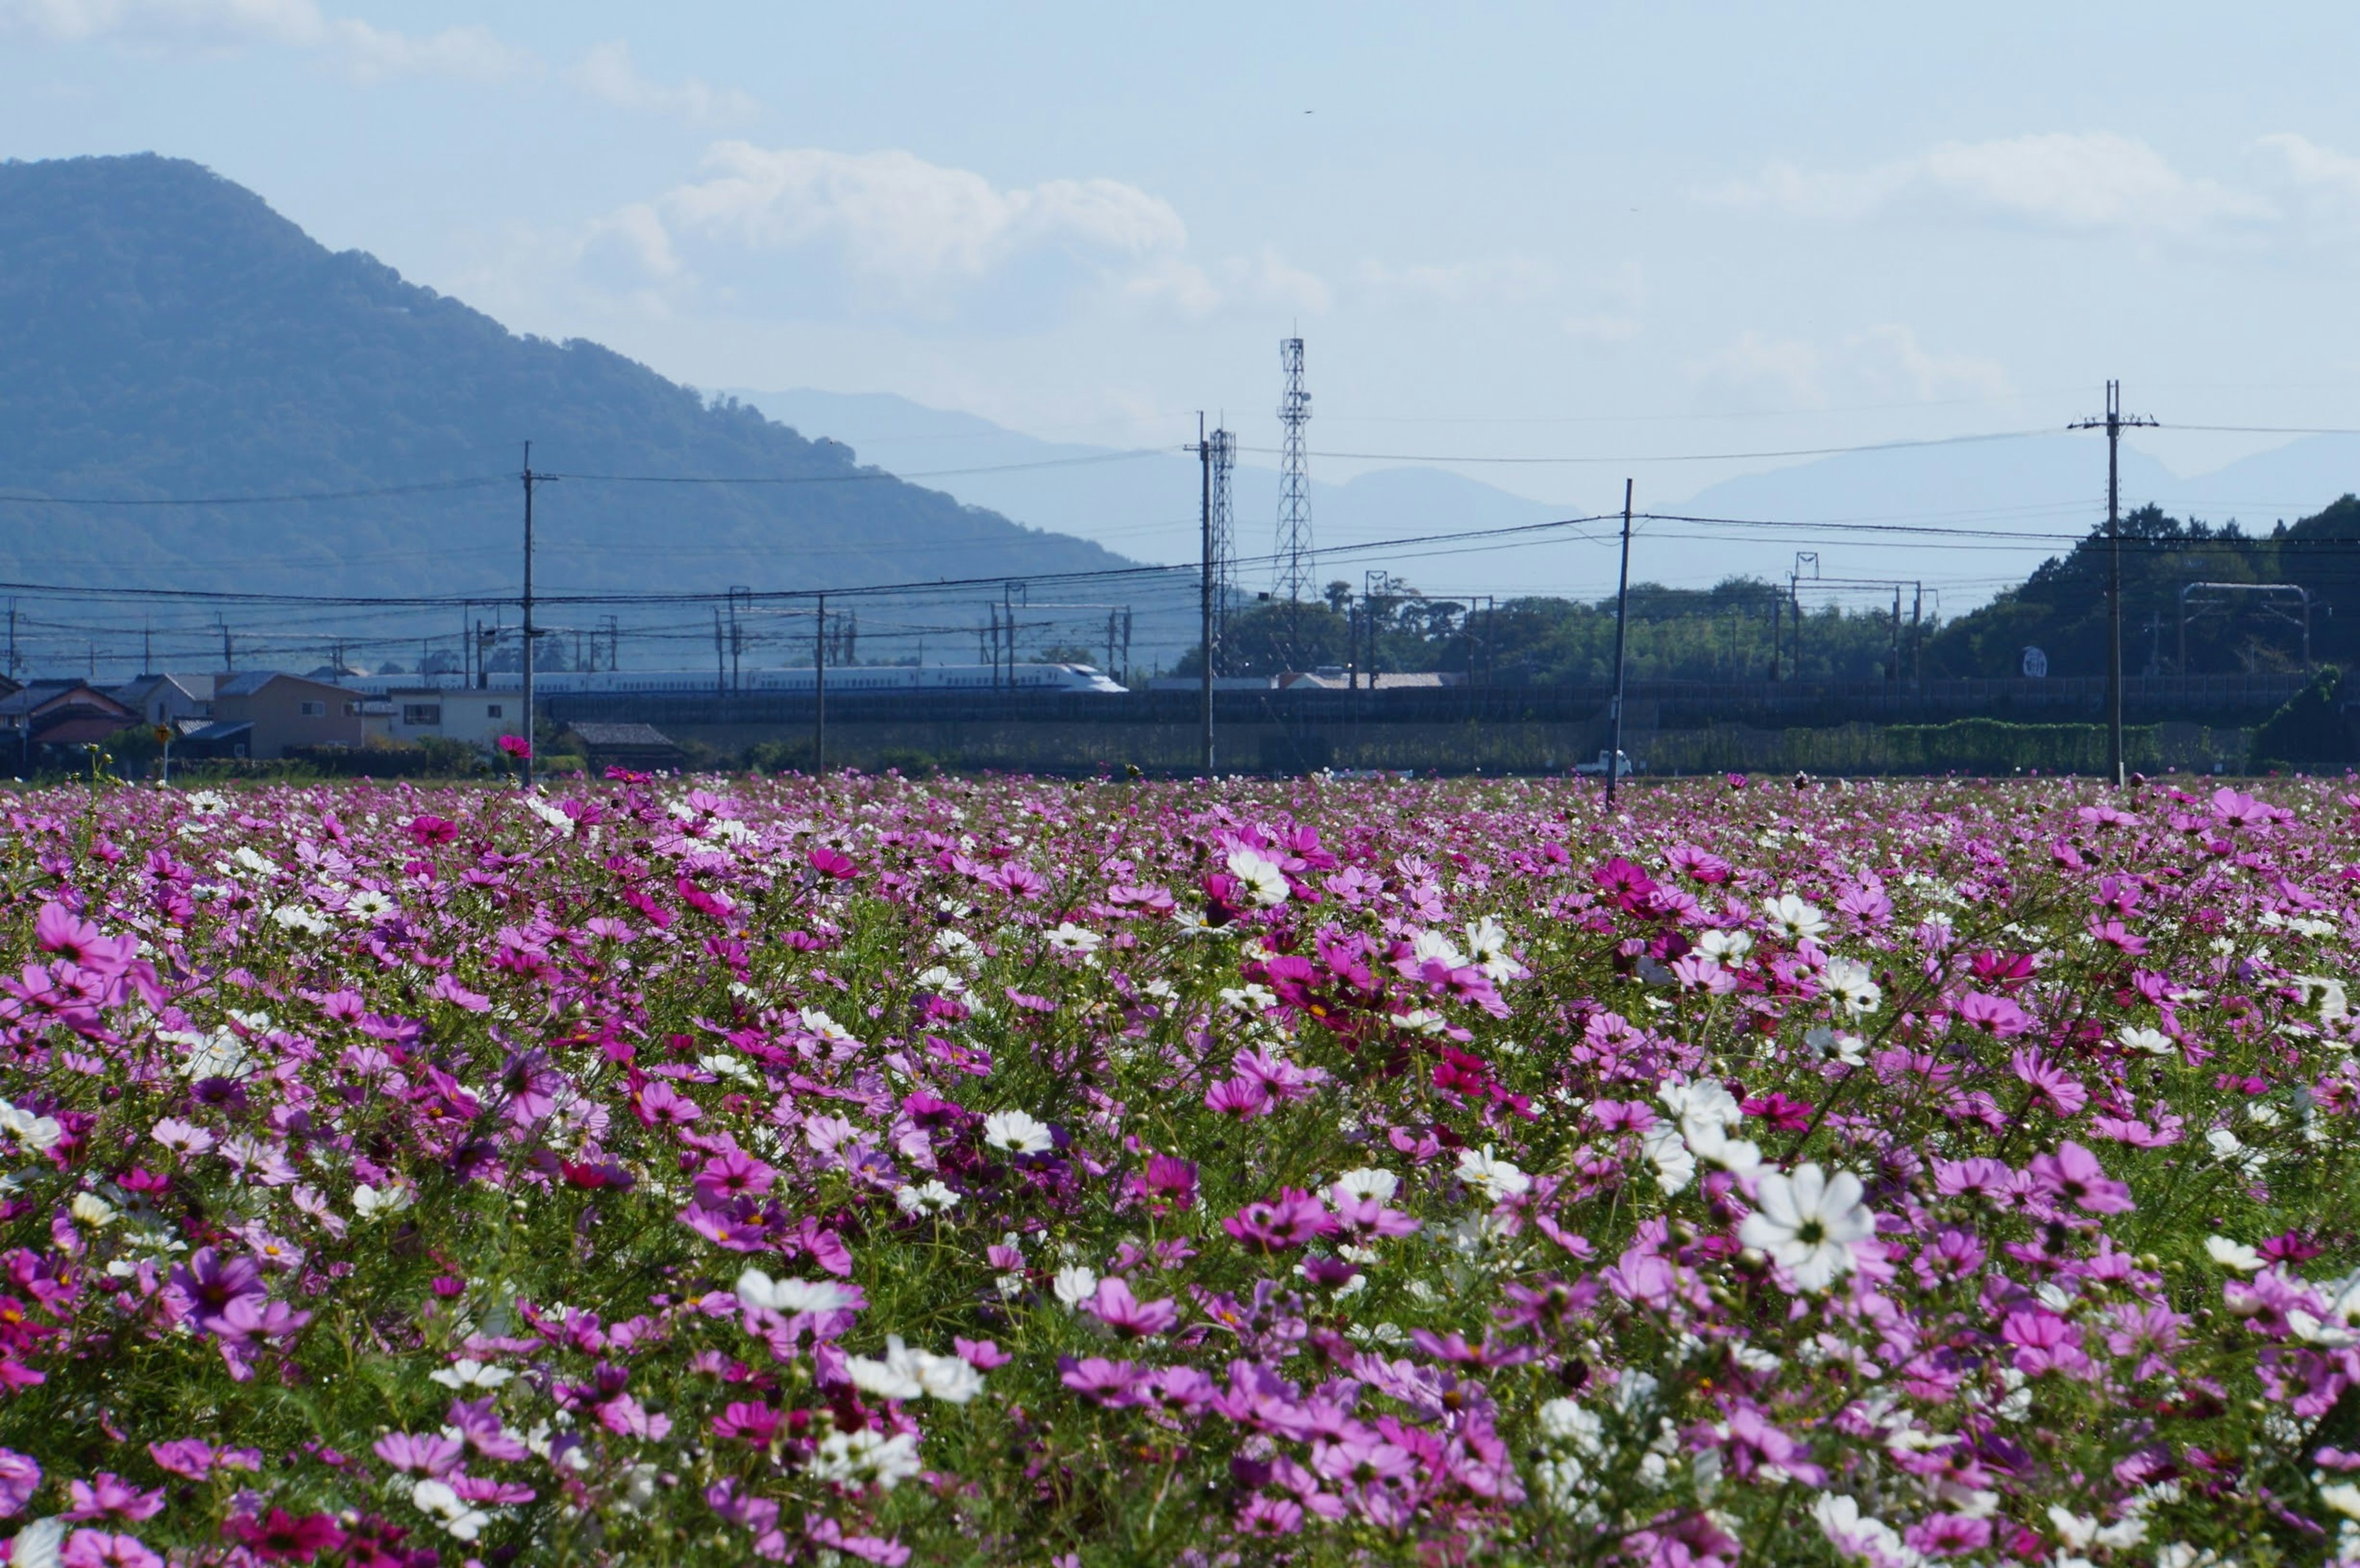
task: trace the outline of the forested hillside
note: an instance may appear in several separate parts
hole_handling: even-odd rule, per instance
[[[556,590],[782,588],[1095,568],[1120,562],[1099,546],[1030,529],[857,464],[850,448],[804,438],[744,407],[719,405],[595,343],[522,338],[457,300],[410,284],[365,253],[330,254],[252,193],[190,162],[144,156],[0,165],[0,494],[111,500],[390,490],[403,493],[276,506],[142,506],[0,504],[0,575],[20,580],[344,592],[515,592],[518,489],[522,441],[532,440],[535,466],[583,474],[759,477],[789,483],[738,485],[566,482],[542,494],[543,584]]]

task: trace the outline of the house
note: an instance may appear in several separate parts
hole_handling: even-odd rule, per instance
[[[212,674],[164,673],[145,675],[111,690],[110,695],[137,713],[141,721],[152,726],[210,716],[211,704],[217,678]]]
[[[415,740],[428,736],[440,736],[490,749],[502,735],[523,735],[525,729],[521,691],[470,688],[449,689],[420,687],[389,689],[386,700],[390,710],[388,733],[395,740]]]
[[[104,744],[116,734],[138,722],[137,712],[100,689],[80,680],[36,681],[0,699],[0,756],[23,773],[45,761],[55,763],[66,753],[91,744]]]
[[[1345,666],[1324,666],[1309,671],[1287,671],[1276,677],[1273,683],[1280,689],[1289,691],[1345,690],[1357,689],[1384,691],[1412,690],[1436,690],[1464,685],[1466,677],[1462,671],[1410,671],[1355,675]]]
[[[317,746],[359,746],[391,735],[392,704],[309,678],[274,671],[251,671],[224,676],[214,686],[212,731],[240,724],[248,725],[243,755],[257,759],[281,758],[296,750]],[[190,738],[207,748],[231,739],[226,731],[217,735],[202,731]]]
[[[558,749],[566,750],[569,739],[580,745],[594,775],[611,766],[642,772],[680,768],[686,760],[682,747],[650,725],[643,723],[606,723],[584,721],[574,724],[560,737]]]

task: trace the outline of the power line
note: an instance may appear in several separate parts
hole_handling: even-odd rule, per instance
[[[185,497],[136,497],[59,496],[38,494],[0,493],[0,504],[115,507],[158,507],[303,504],[482,488],[508,482],[505,475],[327,492],[310,492]]]
[[[2059,433],[2055,429],[2038,429],[1841,446],[1742,452],[1612,456],[1420,454],[1395,452],[1327,452],[1311,454],[1331,460],[1480,464],[1618,464],[1653,463],[1742,461],[1830,455],[1938,447],[2023,439]],[[1266,455],[1283,455],[1284,449],[1252,447],[1240,449]]]
[[[1144,448],[1098,453],[1071,458],[1040,460],[1018,463],[898,473],[868,468],[847,474],[802,475],[686,475],[553,473],[547,477],[578,481],[633,484],[719,485],[784,485],[815,484],[897,482],[1085,466],[1173,454],[1176,449]]]

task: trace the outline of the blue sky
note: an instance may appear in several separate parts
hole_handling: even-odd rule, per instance
[[[2348,89],[2360,13],[2335,6],[1986,5],[1958,13],[1883,5],[1235,6],[363,4],[354,0],[0,0],[0,157],[154,150],[195,158],[251,187],[332,246],[361,248],[529,332],[599,339],[693,385],[893,392],[1055,439],[1142,445],[1184,440],[1197,407],[1228,408],[1249,449],[1273,443],[1277,338],[1297,327],[1308,341],[1318,453],[1618,459],[1606,464],[1461,464],[1517,493],[1587,508],[1618,495],[1626,458],[1646,497],[1682,495],[1752,465],[1634,460],[2052,427],[2095,408],[2103,378],[2121,376],[2131,406],[2180,424],[2360,425],[2360,314],[2349,308],[2360,208],[2360,104]],[[2170,430],[2142,440],[2174,470],[2197,473],[2282,438]],[[1342,478],[1379,460],[1322,455],[1320,473]]]

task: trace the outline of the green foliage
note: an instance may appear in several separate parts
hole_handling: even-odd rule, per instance
[[[1798,639],[1786,589],[1757,580],[1732,577],[1708,590],[1679,590],[1645,583],[1633,586],[1625,661],[1632,680],[1752,681],[1779,675],[1806,680],[1887,679],[1896,659],[1892,610],[1806,604]],[[1612,680],[1617,603],[1534,597],[1491,604],[1430,597],[1404,589],[1366,601],[1374,623],[1374,670],[1382,672],[1444,670],[1503,683],[1598,683]],[[1223,674],[1262,675],[1353,660],[1354,622],[1328,604],[1257,604],[1232,616]],[[1906,604],[1899,631],[1906,668],[1911,636]],[[1193,651],[1181,661],[1184,674],[1200,668]],[[1367,665],[1369,631],[1362,628],[1360,661]]]
[[[2349,662],[2360,654],[2360,500],[2347,495],[2316,515],[2261,535],[2248,535],[2234,521],[2219,527],[2168,517],[2155,506],[2139,508],[2122,519],[2125,670],[2129,673],[2179,671],[2182,589],[2194,583],[2298,584],[2311,591],[2311,639],[2312,655]],[[2106,669],[2110,546],[2098,528],[2064,556],[2046,561],[2023,585],[1948,625],[1926,648],[1927,674],[1993,678],[2016,675],[2027,645],[2044,649],[2053,676],[2100,676]],[[2215,595],[2189,600],[2185,670],[2193,674],[2300,669],[2303,644],[2300,612],[2295,605]]]
[[[1741,771],[1754,769],[1833,774],[1956,774],[1990,776],[2026,773],[2094,775],[2103,772],[2109,762],[2106,727],[2096,724],[2021,724],[1986,718],[1970,718],[1937,724],[1881,726],[1863,724],[1763,732],[1732,726],[1662,734],[1650,742],[1644,759],[1652,772]],[[2124,740],[2127,768],[2156,773],[2172,766],[2207,771],[2213,764],[2242,762],[2228,736],[2200,731],[2184,746],[2167,746],[2164,726],[2126,726]]]
[[[2253,746],[2258,766],[2289,769],[2340,766],[2352,758],[2352,747],[2341,702],[2342,670],[2333,665],[2322,669],[2310,685],[2291,699],[2257,731]]]

